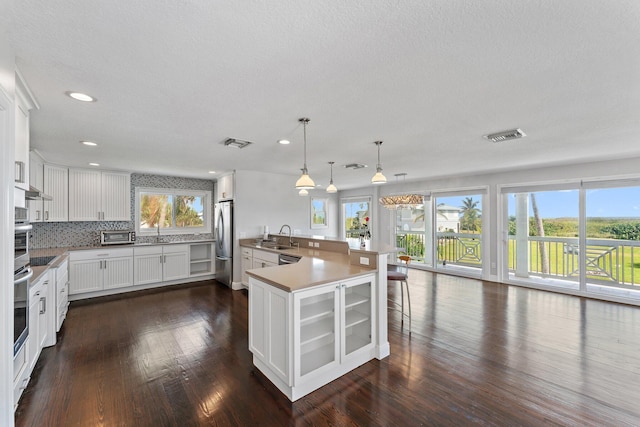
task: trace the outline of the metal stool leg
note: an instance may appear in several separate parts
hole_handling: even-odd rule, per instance
[[[407,279],[406,281],[405,279],[404,283],[407,289],[406,289],[408,305],[409,316],[409,334],[411,334],[411,320],[412,316],[411,311],[411,306],[409,288]],[[403,313],[403,318],[404,316],[404,311]]]

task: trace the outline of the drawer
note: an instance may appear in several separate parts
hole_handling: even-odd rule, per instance
[[[188,253],[189,251],[189,245],[187,244],[173,244],[169,245],[164,245],[163,248],[163,253],[165,254],[178,253]]]
[[[161,255],[162,253],[162,246],[143,246],[141,247],[135,247],[134,250],[134,254],[135,256],[144,255]]]
[[[241,250],[241,252],[242,256],[246,256],[251,257],[253,256],[253,249],[249,248],[242,247]]]
[[[278,265],[279,256],[278,253],[259,250],[253,250],[253,256],[254,260],[260,260],[271,263]]]
[[[56,267],[55,266],[56,276],[56,281],[57,283],[61,282],[61,281],[63,277],[68,275],[68,259],[65,259],[65,260]],[[65,281],[68,279],[64,279]]]
[[[74,261],[89,260],[110,258],[121,257],[129,257],[133,256],[133,247],[128,248],[108,249],[107,248],[98,250],[89,250],[71,251],[69,256],[70,261]]]

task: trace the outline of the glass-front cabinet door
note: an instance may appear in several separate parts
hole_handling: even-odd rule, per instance
[[[372,347],[374,341],[374,327],[373,329],[374,307],[373,300],[375,281],[374,276],[366,276],[341,283],[340,287],[341,305],[341,357],[344,358],[359,350]]]
[[[294,297],[294,319],[296,319],[294,327],[294,348],[299,349],[296,353],[296,359],[294,376],[297,382],[310,374],[319,374],[339,363],[339,337],[338,330],[339,324],[338,311],[339,285],[336,284],[298,293]]]

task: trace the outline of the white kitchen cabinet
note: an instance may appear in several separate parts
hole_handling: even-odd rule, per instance
[[[215,251],[213,243],[191,243],[189,246],[189,264],[190,262],[189,276],[192,277],[213,274],[214,272],[214,267]]]
[[[135,269],[134,285],[142,285],[174,280],[183,279],[189,277],[189,269],[190,265],[189,256],[189,244],[173,244],[171,245],[161,245],[138,247],[134,248],[134,259]]]
[[[241,280],[243,285],[248,287],[249,282],[249,278],[246,271],[253,268],[253,250],[250,248],[241,247]]]
[[[14,401],[14,412],[17,407],[20,398],[30,379],[29,362],[27,359],[28,353],[29,338],[28,337],[26,343],[13,358],[13,369]]]
[[[30,288],[29,293],[29,299],[30,303],[29,310],[29,335],[27,347],[28,347],[28,369],[30,373],[33,369],[42,349],[45,345],[47,338],[48,331],[47,316],[47,310],[50,309],[48,299],[49,283],[49,272],[47,269]]]
[[[252,268],[262,268],[274,266],[278,265],[278,260],[279,256],[278,253],[261,250],[253,249],[253,257]]]
[[[69,261],[69,295],[133,286],[134,279],[133,254],[133,248],[120,248],[116,249],[109,249],[77,251],[70,252]]]
[[[29,165],[30,133],[30,110],[39,108],[37,103],[26,82],[19,71],[16,70],[15,83],[16,83],[15,90],[15,187],[25,190],[29,190],[29,178],[30,180]]]
[[[228,200],[234,198],[234,174],[228,174],[218,178],[216,184],[216,191],[217,201]]]
[[[30,174],[29,184],[39,190],[43,192],[44,184],[44,161],[37,153],[32,151],[29,156],[29,176]],[[30,222],[42,222],[44,217],[43,212],[43,200],[29,200],[28,202]]]
[[[45,200],[43,203],[43,221],[48,222],[68,222],[68,168],[45,164],[43,169],[44,173],[44,178],[43,189],[44,193],[52,197],[52,200]]]
[[[126,173],[70,168],[69,173],[69,221],[131,221],[130,174]]]
[[[290,400],[294,401],[370,360],[375,357],[375,308],[374,299],[376,284],[374,274],[318,286],[296,292],[290,293],[250,277],[249,296],[249,347],[254,356],[254,363]]]
[[[68,281],[69,277],[68,270],[68,259],[66,258],[56,265],[49,268],[50,276],[50,290],[49,294],[50,300],[48,314],[48,336],[45,345],[48,346],[55,345],[57,340],[56,332],[59,332],[68,310]]]

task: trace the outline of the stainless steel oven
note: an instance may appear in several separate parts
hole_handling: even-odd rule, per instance
[[[14,356],[16,355],[28,337],[28,311],[29,303],[28,298],[29,280],[34,275],[30,265],[29,246],[29,235],[32,228],[28,221],[28,212],[26,208],[15,207],[15,245],[14,268]]]

